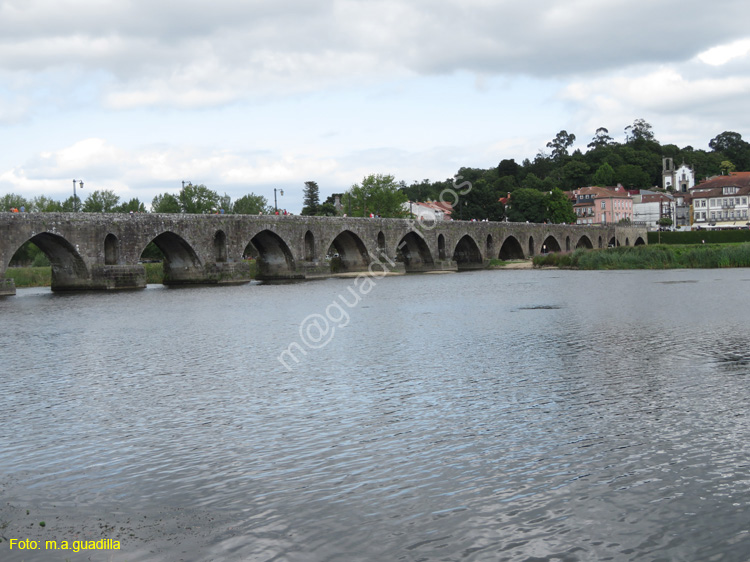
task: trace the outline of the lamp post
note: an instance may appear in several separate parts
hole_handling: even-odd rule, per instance
[[[76,184],[77,180],[73,179],[73,188],[74,196],[73,200],[74,206],[74,212],[78,212],[77,205]],[[78,180],[79,185],[79,189],[83,189],[83,185],[84,185],[82,180]]]
[[[274,188],[274,203],[275,211],[278,212],[277,203],[277,197],[276,192],[277,194],[277,188]],[[283,189],[278,189],[280,196],[283,196],[284,194]]]

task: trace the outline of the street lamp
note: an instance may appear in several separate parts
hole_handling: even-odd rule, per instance
[[[274,188],[274,204],[275,210],[278,214],[277,201],[277,197],[276,192],[277,194],[277,188]],[[283,189],[278,189],[279,195],[283,197],[284,193]]]
[[[73,183],[74,201],[73,199],[74,207],[74,212],[78,212],[77,205],[76,184],[77,180],[73,179]],[[84,185],[82,180],[79,180],[79,188],[83,190],[83,185]]]

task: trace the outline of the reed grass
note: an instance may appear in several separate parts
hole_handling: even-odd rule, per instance
[[[533,261],[536,267],[551,266],[589,270],[626,269],[721,268],[750,267],[750,243],[735,244],[666,245],[655,245],[632,247],[621,247],[603,250],[577,250],[571,253],[558,253],[536,256]]]
[[[12,267],[7,269],[4,277],[13,279],[15,284],[16,288],[41,287],[51,286],[51,266],[44,267]]]

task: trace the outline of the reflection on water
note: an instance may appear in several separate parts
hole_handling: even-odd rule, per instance
[[[350,319],[322,349],[311,349],[288,371],[277,358],[299,335],[300,322],[345,294],[354,280],[340,279],[300,284],[169,290],[154,286],[142,292],[53,295],[43,290],[24,291],[0,302],[3,392],[0,396],[0,475],[2,536],[28,536],[30,524],[46,516],[45,533],[120,536],[122,550],[107,553],[114,560],[708,560],[744,560],[750,548],[747,508],[750,500],[748,346],[744,331],[750,307],[738,292],[746,270],[643,272],[504,271],[381,279],[349,312]],[[39,551],[22,559],[57,559]]]

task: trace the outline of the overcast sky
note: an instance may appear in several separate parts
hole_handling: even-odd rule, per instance
[[[112,188],[123,200],[138,197],[148,205],[156,193],[178,192],[184,179],[236,197],[252,192],[263,195],[273,204],[273,187],[285,190],[278,206],[300,212],[304,180],[317,180],[323,197],[344,191],[370,173],[393,174],[397,180],[447,179],[462,166],[489,168],[504,158],[533,158],[562,128],[577,136],[576,146],[584,150],[598,127],[606,127],[615,140],[624,141],[624,128],[640,117],[652,124],[657,141],[707,149],[709,140],[724,131],[736,131],[750,142],[750,4],[745,0],[427,0],[396,1],[352,0],[0,0],[0,192],[63,199],[72,195],[72,178],[84,180],[84,192]]]

